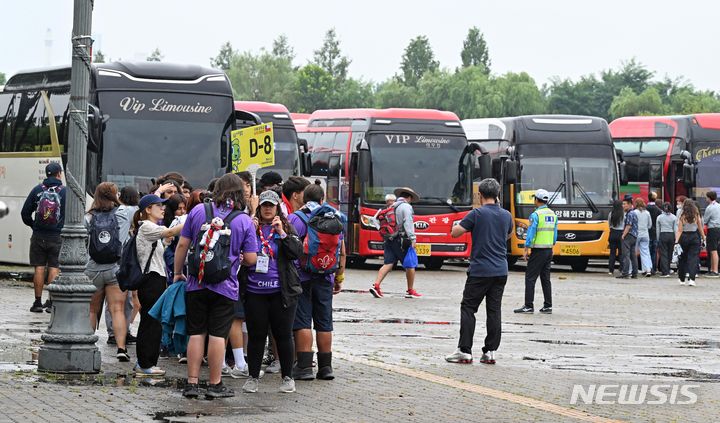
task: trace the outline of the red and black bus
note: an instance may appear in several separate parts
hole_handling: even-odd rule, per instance
[[[359,261],[383,255],[383,241],[372,219],[378,209],[385,208],[385,196],[399,187],[409,186],[419,194],[420,200],[413,205],[415,212],[415,225],[420,261],[428,268],[439,269],[447,258],[468,258],[470,250],[470,238],[468,234],[453,240],[449,235],[452,225],[462,219],[472,208],[472,161],[474,157],[458,118],[454,113],[434,110],[416,109],[347,109],[343,110],[322,110],[312,113],[305,132],[298,135],[307,140],[312,154],[312,176],[326,178],[328,202],[338,205],[349,218],[347,244],[350,256]]]

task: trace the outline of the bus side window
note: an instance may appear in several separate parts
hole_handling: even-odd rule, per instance
[[[48,120],[44,103],[41,92],[25,92],[20,95],[20,101],[17,110],[15,125],[12,130],[11,152],[28,152],[51,151],[51,144],[50,129],[48,124]]]
[[[12,128],[15,122],[16,108],[16,99],[20,96],[16,94],[7,93],[5,94],[0,94],[0,152],[8,152],[13,151],[12,142]]]
[[[348,144],[350,137],[350,133],[340,132],[336,134],[333,146],[333,154],[345,154],[347,150]]]
[[[68,142],[70,122],[69,117],[69,93],[61,92],[49,92],[48,95],[55,120],[57,131],[58,140],[61,156],[67,154],[68,148]]]
[[[336,133],[332,132],[317,133],[312,148],[312,175],[326,176],[328,172],[328,163],[329,157],[333,149]]]

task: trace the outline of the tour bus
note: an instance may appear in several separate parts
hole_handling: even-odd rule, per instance
[[[513,214],[515,230],[508,243],[509,260],[513,264],[523,254],[530,214],[534,211],[534,191],[545,188],[550,194],[549,206],[558,216],[558,241],[554,249],[554,263],[568,264],[576,271],[585,271],[589,259],[608,257],[609,228],[607,222],[613,201],[619,198],[618,173],[623,173],[624,165],[619,165],[606,121],[600,118],[580,116],[548,115],[544,116],[525,116],[495,119],[469,119],[462,122],[470,144],[479,144],[482,151],[490,156],[490,162],[479,160],[473,178],[476,182],[489,171],[503,186],[501,205]]]
[[[263,123],[273,122],[273,126],[275,149],[275,166],[264,168],[258,171],[258,177],[271,170],[280,173],[284,180],[291,176],[300,176],[310,172],[305,172],[308,150],[307,143],[298,139],[291,115],[287,108],[282,104],[253,101],[235,101],[235,112],[249,112],[256,115]],[[243,118],[239,117],[236,121],[237,128],[248,126]]]
[[[133,185],[141,192],[148,192],[153,183],[153,178],[169,171],[180,171],[194,187],[205,187],[211,178],[218,177],[230,170],[230,132],[235,125],[232,91],[229,81],[222,71],[191,65],[177,65],[155,62],[94,64],[91,73],[89,116],[89,139],[87,151],[86,190],[90,194],[101,181],[115,182],[119,187]],[[0,262],[27,263],[31,230],[23,225],[20,216],[21,207],[30,189],[44,178],[44,167],[50,162],[66,163],[70,120],[69,116],[70,66],[41,69],[19,73],[8,79],[0,98],[0,200],[10,204],[11,214],[0,222]]]
[[[370,257],[383,256],[383,242],[373,218],[378,210],[385,208],[385,195],[391,193],[398,187],[410,187],[420,195],[420,201],[413,203],[418,256],[427,269],[440,269],[445,259],[470,257],[470,236],[466,234],[453,240],[449,235],[452,225],[460,221],[472,208],[471,183],[472,157],[464,133],[455,113],[434,110],[412,109],[349,109],[344,110],[320,110],[311,114],[305,133],[298,135],[307,139],[312,155],[312,176],[326,178],[328,201],[347,214],[349,222],[346,237],[349,254],[355,261],[361,262]]]

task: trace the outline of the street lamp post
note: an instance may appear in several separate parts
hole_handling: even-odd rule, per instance
[[[72,123],[69,135],[68,160],[65,173],[68,191],[65,208],[65,224],[61,234],[62,246],[60,254],[61,276],[48,287],[52,300],[52,314],[48,329],[41,337],[44,342],[39,349],[38,366],[39,371],[62,373],[95,373],[100,370],[101,356],[95,344],[98,338],[90,326],[89,317],[89,303],[95,288],[84,274],[84,266],[87,260],[87,232],[83,224],[84,215],[86,154],[88,136],[87,119],[90,73],[91,28],[93,0],[74,0],[74,17],[72,39],[72,62],[70,112]]]

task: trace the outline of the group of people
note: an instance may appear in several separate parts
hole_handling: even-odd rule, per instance
[[[135,374],[145,377],[162,376],[166,372],[157,365],[162,350],[176,352],[181,363],[187,363],[188,381],[182,394],[190,399],[200,395],[198,382],[203,361],[209,365],[209,382],[205,396],[211,398],[233,396],[234,391],[222,383],[222,377],[247,378],[242,391],[257,393],[267,344],[275,358],[264,371],[282,373],[281,392],[295,392],[295,380],[334,379],[332,363],[332,297],[341,291],[345,272],[344,215],[324,202],[324,192],[318,180],[315,184],[296,176],[284,181],[276,172],[267,172],[253,188],[253,178],[248,172],[226,174],[209,182],[207,190],[193,189],[181,175],[173,172],[159,177],[150,193],[140,197],[135,189],[104,182],[98,185],[84,221],[88,232],[88,257],[85,274],[96,287],[90,306],[90,327],[97,329],[104,303],[110,342],[116,344],[118,361],[131,361],[127,345],[136,342]],[[43,285],[53,281],[59,274],[60,233],[64,222],[65,193],[60,165],[53,162],[46,167],[47,178],[30,192],[22,214],[25,223],[32,227],[31,262],[35,268],[35,299],[31,312],[51,309],[51,302],[42,303]],[[124,280],[118,280],[119,268],[128,261],[127,251],[134,251],[134,259],[142,271],[141,281],[134,291],[121,291]],[[135,313],[141,316],[136,339],[128,330]],[[316,361],[313,351],[312,329],[316,330]],[[331,244],[331,251],[317,251]],[[176,324],[181,316],[184,324]]]
[[[671,265],[677,262],[677,274],[680,285],[695,286],[700,267],[700,253],[703,248],[707,248],[708,258],[708,270],[707,277],[720,277],[718,270],[718,251],[720,247],[720,206],[717,202],[717,192],[708,190],[705,195],[708,204],[702,217],[695,201],[680,195],[676,200],[676,210],[674,214],[671,202],[659,203],[654,192],[649,192],[647,204],[643,198],[634,198],[628,194],[620,201],[615,201],[608,219],[610,230],[609,246],[610,252],[608,273],[614,275],[616,260],[620,259],[621,274],[617,278],[624,279],[637,278],[639,273],[643,273],[647,278],[659,273],[659,277],[670,278],[673,272]]]

